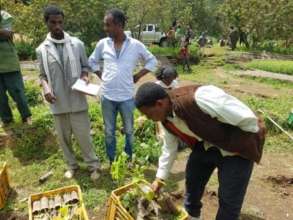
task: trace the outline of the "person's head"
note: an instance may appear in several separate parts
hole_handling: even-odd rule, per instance
[[[59,8],[55,6],[51,5],[50,5],[46,7],[44,11],[44,19],[48,29],[52,36],[58,39],[63,37],[64,19],[64,15],[63,11]]]
[[[148,118],[154,121],[164,121],[167,117],[172,111],[172,107],[169,96],[165,89],[156,83],[148,82],[140,86],[137,91],[135,98],[135,104],[139,111],[146,115],[147,117]]]
[[[107,11],[104,18],[104,28],[105,32],[110,36],[108,37],[114,38],[122,34],[124,34],[124,29],[126,22],[126,17],[122,11],[118,9],[112,9],[108,11]]]
[[[173,81],[174,80],[178,77],[178,73],[177,73],[176,69],[170,66],[163,66],[165,67],[161,67],[158,71],[156,77],[158,80],[162,81],[165,85],[169,86]]]

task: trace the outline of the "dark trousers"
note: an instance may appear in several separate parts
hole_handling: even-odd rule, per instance
[[[253,162],[238,156],[229,156],[223,157],[218,148],[214,147],[210,148],[206,151],[200,143],[197,147],[196,145],[189,157],[186,169],[186,184],[185,207],[190,216],[199,217],[202,205],[201,201],[205,187],[211,175],[216,167],[218,168],[218,173],[219,187],[218,191],[219,203],[219,208],[217,213],[216,220],[238,220],[246,191],[253,167]]]
[[[187,57],[183,57],[182,60],[183,70],[185,71],[187,67],[188,72],[189,71],[192,69],[190,69],[189,58]]]
[[[13,117],[11,109],[9,106],[8,101],[7,91],[15,102],[16,102],[19,113],[20,112],[23,122],[27,118],[31,116],[31,113],[28,106],[24,91],[24,86],[22,77],[20,72],[18,70],[17,72],[7,73],[0,73],[0,116],[1,120],[5,123],[10,123],[13,119]]]

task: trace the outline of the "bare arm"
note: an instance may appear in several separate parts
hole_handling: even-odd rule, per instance
[[[145,75],[150,72],[149,70],[144,68],[145,69],[140,70],[138,73],[133,76],[134,82],[135,84],[138,80],[139,82],[139,79],[143,77]]]
[[[154,55],[150,53],[150,51],[142,44],[141,43],[139,50],[140,50],[139,52],[141,57],[145,63],[144,68],[138,72],[138,73],[133,76],[134,80],[134,84],[135,83],[141,78],[148,73],[152,71],[155,71],[157,65],[157,61]]]
[[[99,41],[96,46],[95,50],[93,52],[90,56],[88,60],[89,61],[89,65],[94,73],[101,79],[102,79],[102,74],[101,70],[100,65],[99,63],[102,58],[103,42],[101,41]]]

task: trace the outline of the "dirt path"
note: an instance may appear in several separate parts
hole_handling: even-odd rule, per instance
[[[293,82],[293,76],[292,76],[285,74],[275,73],[259,70],[248,70],[244,71],[242,70],[240,71],[234,71],[230,73],[232,73],[239,76],[251,76],[265,78],[275,79],[283,81]]]

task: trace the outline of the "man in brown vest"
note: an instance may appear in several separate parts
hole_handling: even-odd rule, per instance
[[[261,158],[265,135],[264,125],[248,107],[236,98],[226,93],[221,89],[211,85],[203,86],[196,85],[183,87],[166,92],[162,87],[154,83],[145,83],[138,90],[135,99],[137,108],[151,120],[161,122],[164,128],[164,143],[155,180],[152,185],[154,191],[159,192],[163,182],[168,176],[169,172],[176,157],[178,142],[179,138],[189,144],[192,150],[187,163],[186,170],[186,186],[185,207],[192,220],[200,220],[200,211],[202,206],[201,199],[206,185],[215,168],[218,168],[219,189],[218,193],[219,199],[219,207],[216,220],[238,220],[246,190],[252,171],[254,162],[259,162]]]

